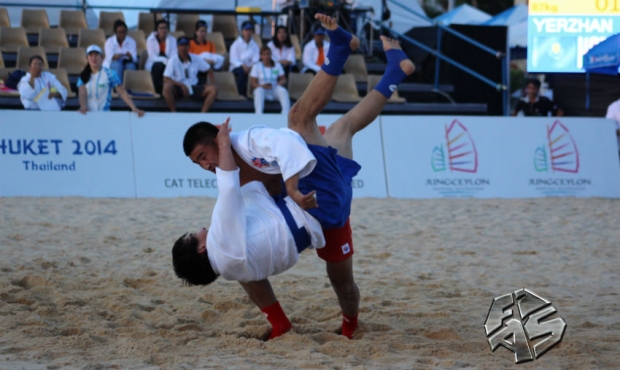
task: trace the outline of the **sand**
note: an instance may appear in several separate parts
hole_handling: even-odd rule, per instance
[[[312,252],[304,252],[295,268],[271,279],[275,290],[295,330],[268,343],[258,339],[269,331],[269,324],[236,283],[219,280],[210,287],[184,287],[171,270],[171,245],[184,232],[208,225],[214,199],[205,198],[154,199],[0,198],[0,369],[192,369],[203,368],[240,369],[271,368],[310,369],[405,369],[446,368],[496,369],[516,367],[513,353],[503,348],[490,352],[483,326],[492,298],[525,286],[551,301],[568,325],[563,341],[534,362],[517,365],[521,369],[563,369],[618,368],[620,348],[620,201],[607,199],[439,200],[355,199],[352,220],[356,253],[354,257],[356,278],[362,295],[359,329],[353,341],[337,335],[341,313],[324,271],[324,263]]]

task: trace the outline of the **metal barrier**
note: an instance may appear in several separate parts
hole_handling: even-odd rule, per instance
[[[461,33],[434,21],[426,16],[395,0],[387,0],[390,2],[402,8],[410,13],[431,23],[438,28],[437,43],[437,51],[414,39],[399,33],[386,26],[380,22],[374,22],[381,27],[387,30],[396,36],[428,52],[436,57],[436,64],[434,82],[434,88],[438,91],[439,82],[440,64],[442,60],[460,69],[497,90],[502,93],[503,109],[504,116],[508,116],[509,112],[508,64],[505,52],[495,50]],[[491,80],[477,72],[446,56],[440,52],[443,32],[449,33],[469,43],[494,56],[500,61],[502,68],[502,81],[498,83]]]

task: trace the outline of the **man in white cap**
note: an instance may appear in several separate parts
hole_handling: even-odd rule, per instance
[[[259,61],[260,53],[260,48],[253,38],[254,28],[254,24],[250,21],[243,21],[241,28],[241,35],[233,43],[230,48],[230,65],[229,70],[232,71],[236,79],[238,94],[245,96],[246,94],[248,82],[248,75],[253,65]]]

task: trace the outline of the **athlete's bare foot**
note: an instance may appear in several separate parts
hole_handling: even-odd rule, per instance
[[[324,14],[319,13],[315,14],[315,19],[319,20],[324,28],[331,31],[335,30],[339,27],[335,18],[330,17]],[[349,45],[352,51],[354,51],[359,47],[360,43],[358,38],[353,34]]]
[[[383,46],[385,52],[391,49],[402,49],[398,41],[384,36],[380,36]],[[411,75],[415,70],[415,65],[410,59],[405,59],[400,62],[400,67],[406,75]]]

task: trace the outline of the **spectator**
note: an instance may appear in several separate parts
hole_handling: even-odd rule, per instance
[[[238,39],[234,41],[230,48],[230,70],[235,75],[238,92],[243,95],[247,89],[248,79],[248,75],[252,66],[259,60],[260,51],[258,44],[253,40],[254,24],[250,21],[244,21],[241,26],[242,32]]]
[[[272,59],[271,47],[265,46],[260,49],[260,61],[253,65],[250,74],[251,84],[254,89],[253,93],[254,101],[255,113],[259,114],[263,114],[264,103],[265,99],[270,100],[278,99],[282,108],[281,114],[287,115],[290,107],[290,101],[288,91],[284,86],[286,83],[286,77],[282,65]]]
[[[25,109],[34,110],[59,110],[64,106],[67,96],[67,90],[57,79],[52,73],[43,70],[44,66],[44,62],[41,56],[35,55],[30,58],[29,63],[29,71],[20,81],[17,86],[20,94],[20,98]]]
[[[324,40],[325,32],[321,26],[317,26],[314,31],[314,39],[308,42],[304,47],[302,57],[303,66],[302,73],[309,73],[316,74],[320,69],[329,50],[330,43]]]
[[[511,115],[515,116],[522,111],[524,116],[563,116],[563,111],[553,102],[549,98],[539,95],[541,83],[538,79],[534,78],[528,80],[524,89],[525,95],[517,104]]]
[[[108,38],[105,44],[105,58],[103,64],[104,67],[114,70],[122,83],[125,70],[136,70],[137,68],[136,61],[138,60],[136,43],[134,39],[127,35],[127,26],[123,20],[119,19],[115,21],[113,26],[115,35]]]
[[[156,30],[147,38],[146,42],[148,57],[145,65],[145,69],[151,72],[151,73],[156,92],[161,94],[163,85],[163,73],[167,62],[170,57],[176,53],[176,40],[168,33],[169,25],[167,21],[163,19],[161,19],[156,22]]]
[[[608,106],[606,117],[608,119],[612,119],[615,121],[616,125],[616,131],[617,141],[619,153],[620,155],[620,100],[617,100]]]
[[[216,53],[216,49],[214,43],[206,39],[207,33],[207,23],[200,19],[196,24],[194,38],[190,42],[189,53],[197,55],[211,65],[212,68],[216,70],[220,70],[225,60],[223,56]]]
[[[278,26],[276,29],[276,33],[272,39],[267,45],[271,50],[274,61],[282,65],[282,66],[287,73],[295,66],[296,62],[295,53],[295,49],[292,44],[286,27],[282,26]]]
[[[144,111],[137,109],[131,98],[121,84],[116,72],[103,66],[103,56],[100,47],[96,45],[91,45],[86,49],[88,63],[81,73],[77,83],[79,101],[80,105],[79,112],[85,115],[87,111],[109,111],[112,97],[112,89],[115,87],[117,92],[123,100],[139,117],[143,117]]]
[[[208,110],[216,98],[217,90],[214,85],[198,85],[198,72],[209,72],[209,77],[213,82],[213,72],[208,63],[196,55],[189,53],[189,45],[190,41],[187,37],[181,36],[177,41],[177,45],[178,53],[171,57],[166,66],[164,73],[164,81],[163,94],[169,108],[172,112],[176,112],[175,101],[175,97],[192,97],[198,99],[204,99],[203,105],[201,110],[202,114]]]

